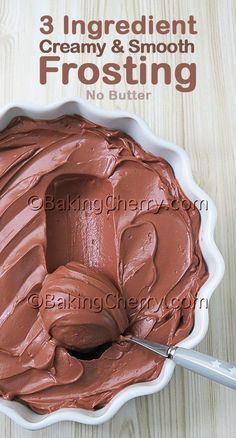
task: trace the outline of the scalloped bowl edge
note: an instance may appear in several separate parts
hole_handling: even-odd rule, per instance
[[[224,271],[224,260],[214,241],[214,232],[217,216],[216,209],[212,200],[195,182],[192,175],[190,163],[187,155],[181,147],[160,138],[153,134],[143,120],[134,114],[124,111],[117,110],[109,111],[93,105],[82,99],[78,98],[71,100],[64,100],[51,105],[41,106],[28,102],[19,102],[0,109],[0,130],[4,129],[15,116],[28,116],[34,118],[51,119],[68,114],[79,114],[92,121],[108,128],[119,129],[125,132],[135,139],[146,150],[167,160],[173,168],[177,179],[186,194],[192,201],[203,200],[208,203],[208,209],[201,211],[201,223],[199,239],[201,249],[209,271],[209,277],[198,293],[198,299],[209,299],[223,277]],[[78,408],[64,408],[46,415],[39,415],[26,406],[16,401],[9,401],[0,399],[0,411],[9,417],[18,424],[26,429],[37,430],[61,421],[72,421],[92,425],[100,424],[112,418],[115,413],[128,401],[139,396],[156,393],[166,386],[171,378],[175,367],[172,361],[166,360],[158,378],[150,382],[139,383],[131,385],[122,390],[103,408],[96,411],[90,411]],[[194,327],[189,336],[178,344],[186,348],[192,348],[198,345],[204,337],[208,328],[208,305],[204,308],[196,307]]]

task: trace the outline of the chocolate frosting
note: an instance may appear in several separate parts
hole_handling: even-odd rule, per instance
[[[72,262],[60,267],[46,277],[40,294],[42,305],[40,308],[40,312],[45,328],[50,335],[62,345],[69,349],[82,350],[90,350],[103,344],[110,341],[116,341],[128,326],[128,318],[124,306],[116,306],[119,292],[108,278],[104,277],[99,273],[83,265],[76,262]],[[91,299],[91,305],[90,305],[81,299],[86,297]],[[67,294],[76,299],[68,301]],[[96,306],[96,301],[102,305]],[[50,298],[55,297],[53,302]],[[57,303],[57,307],[52,305]],[[47,295],[49,299],[47,303]]]
[[[0,230],[0,288],[1,292],[0,311],[0,392],[5,399],[20,399],[38,413],[46,413],[62,407],[81,407],[87,409],[99,409],[123,388],[132,383],[152,380],[159,376],[164,360],[150,351],[126,342],[120,335],[127,333],[169,344],[174,344],[185,338],[192,329],[194,320],[194,299],[208,275],[199,245],[200,214],[190,202],[190,208],[175,208],[183,200],[188,201],[167,162],[146,152],[131,138],[122,132],[109,130],[88,121],[79,116],[65,116],[55,120],[34,120],[24,117],[15,118],[0,134]]]

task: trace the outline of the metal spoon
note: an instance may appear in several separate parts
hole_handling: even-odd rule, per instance
[[[217,359],[211,356],[195,351],[176,346],[167,346],[154,342],[138,338],[134,336],[126,336],[126,340],[146,348],[166,358],[173,360],[176,364],[219,383],[234,389],[236,389],[236,366],[226,362]]]

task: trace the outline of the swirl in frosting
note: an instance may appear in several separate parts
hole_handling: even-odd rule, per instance
[[[133,383],[153,380],[159,376],[164,360],[151,352],[126,342],[119,336],[125,332],[167,344],[174,344],[185,338],[191,331],[194,321],[194,300],[208,275],[199,244],[200,214],[184,194],[169,164],[164,160],[144,151],[132,138],[122,132],[107,129],[90,122],[79,116],[64,116],[55,120],[34,120],[24,117],[15,118],[0,134],[0,287],[1,291],[0,314],[0,391],[3,398],[20,400],[38,413],[47,413],[62,407],[81,407],[87,409],[97,409],[105,405],[123,388]],[[176,208],[184,200],[189,203],[190,208]]]
[[[45,327],[50,336],[56,340],[67,349],[82,350],[90,350],[108,342],[117,341],[119,335],[127,329],[128,325],[128,318],[124,306],[118,306],[119,291],[115,287],[108,279],[99,273],[76,262],[71,262],[65,266],[61,266],[52,273],[47,275],[43,284],[40,294],[42,301],[42,306],[40,306],[40,313]],[[95,304],[101,301],[101,307]]]

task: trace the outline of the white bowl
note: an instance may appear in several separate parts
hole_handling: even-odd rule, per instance
[[[216,220],[216,209],[212,201],[206,193],[197,185],[192,176],[189,160],[184,150],[178,146],[155,136],[141,119],[135,115],[122,111],[105,111],[81,99],[76,99],[69,101],[64,101],[51,105],[42,107],[29,103],[21,103],[7,106],[0,111],[0,130],[4,129],[15,116],[26,116],[34,118],[51,119],[68,114],[79,114],[92,121],[106,127],[122,130],[135,139],[146,150],[167,160],[173,168],[177,179],[180,183],[185,193],[192,201],[199,200],[204,200],[208,202],[208,210],[201,208],[200,246],[209,271],[209,278],[201,288],[198,295],[199,299],[203,298],[208,301],[224,275],[224,264],[223,259],[214,241],[214,231]],[[0,411],[7,415],[18,424],[26,428],[33,430],[39,429],[58,422],[69,420],[92,425],[100,424],[110,419],[119,409],[127,401],[138,396],[156,393],[168,384],[174,370],[174,362],[166,360],[159,376],[155,381],[133,384],[120,391],[104,408],[96,411],[90,411],[78,408],[64,408],[49,414],[43,415],[36,414],[32,410],[18,402],[0,399]],[[190,335],[179,344],[186,348],[192,348],[199,344],[206,334],[208,327],[208,308],[196,306],[194,327]]]

